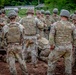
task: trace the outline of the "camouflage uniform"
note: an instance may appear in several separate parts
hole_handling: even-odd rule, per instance
[[[24,41],[25,45],[23,46],[24,52],[24,59],[26,59],[28,55],[27,54],[29,49],[31,53],[31,60],[33,65],[34,63],[34,66],[37,62],[37,38],[36,33],[37,35],[36,29],[37,27],[35,21],[35,17],[31,14],[35,13],[33,11],[29,9],[27,12],[28,15],[22,19],[20,23],[25,27],[25,29],[24,33],[25,33],[24,37]]]
[[[4,24],[7,24],[8,17],[6,16],[6,12],[3,8],[1,11],[2,13],[2,17],[1,17],[4,22]]]
[[[5,18],[3,17],[2,16],[2,11],[0,11],[0,48],[4,46],[4,45],[2,37],[2,29],[5,24],[7,24],[7,22]]]
[[[60,57],[64,57],[65,61],[65,74],[68,75],[72,75],[72,49],[73,49],[72,45],[76,37],[76,35],[75,37],[76,33],[75,26],[69,22],[64,20],[60,20],[62,21],[59,21],[53,24],[51,28],[50,35],[50,39],[49,37],[50,43],[50,45],[54,45],[55,47],[53,51],[51,51],[51,54],[50,52],[48,59],[49,57],[48,62],[48,71],[47,75],[54,75],[54,71],[56,66],[56,62],[58,61]],[[66,13],[66,15],[62,15],[61,14],[59,15],[64,16],[68,17],[69,16],[69,12],[66,10],[62,11],[65,12],[64,14]]]
[[[38,55],[40,59],[47,62],[47,59],[50,52],[50,48],[49,41],[45,38],[38,36],[38,48],[39,52],[38,50]]]
[[[2,45],[2,29],[3,25],[2,27],[3,20],[1,18],[1,10],[0,13],[0,48]]]
[[[74,54],[73,58],[74,62],[73,60],[73,67],[75,65],[76,61],[76,40],[74,41],[74,45],[73,56]],[[75,26],[75,30],[76,28],[76,13],[74,16],[73,14],[72,21]]]
[[[45,16],[45,20],[47,27],[44,28],[44,32],[45,38],[49,40],[49,34],[51,27],[51,25],[54,21],[52,17],[50,15],[50,11],[47,10],[45,13],[46,17]]]
[[[10,23],[4,26],[3,29],[3,38],[7,40],[7,61],[9,65],[9,70],[10,68],[11,75],[17,75],[17,73],[15,65],[15,57],[17,59],[20,65],[20,67],[22,71],[23,75],[28,75],[27,70],[26,64],[24,60],[23,61],[22,48],[22,43],[23,33],[24,27],[20,24],[16,22],[10,22]],[[14,11],[10,11],[8,15],[9,19],[12,17],[16,17],[16,13]]]
[[[56,22],[60,20],[60,17],[57,15],[52,15],[52,17],[54,20],[54,22]]]
[[[58,9],[56,8],[53,9],[53,13],[52,17],[54,20],[54,22],[56,22],[60,20],[60,18],[58,14],[57,16],[58,12]]]
[[[16,22],[18,22],[22,19],[21,18],[18,14],[19,13],[19,9],[17,8],[16,8],[13,10],[17,13]]]
[[[40,17],[41,19],[41,13],[38,9],[36,12],[35,23],[36,21],[37,30],[37,34],[38,34],[42,37],[43,36],[43,32],[44,24],[41,20]]]
[[[40,20],[43,22],[44,26],[44,27],[42,30],[42,37],[46,37],[44,35],[44,29],[46,27],[47,27],[45,20],[45,11],[43,10],[41,10],[41,15]]]

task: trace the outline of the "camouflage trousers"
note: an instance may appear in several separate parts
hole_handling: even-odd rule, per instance
[[[76,64],[75,65],[76,61],[76,47],[74,47],[72,54],[73,52],[73,66],[75,66]]]
[[[32,64],[36,64],[37,62],[37,55],[38,57],[37,50],[37,37],[35,36],[25,36],[24,41],[25,42],[23,47],[24,53],[23,51],[24,55],[23,55],[25,60],[26,59],[27,59],[28,55],[28,51],[29,53],[30,51],[31,59]]]
[[[49,55],[48,60],[48,66],[47,75],[54,75],[55,74],[54,71],[56,67],[56,62],[60,59],[58,58],[63,57],[64,58],[65,66],[65,75],[72,75],[72,45],[68,44],[70,45],[59,46],[55,47],[56,48],[52,51],[51,52]]]
[[[23,61],[22,53],[21,49],[22,51],[22,46],[18,44],[9,44],[7,48],[7,63],[9,64],[9,68],[11,75],[18,75],[17,72],[15,65],[15,60],[16,58],[19,63],[20,67],[22,71],[22,75],[28,75],[27,70],[26,64],[24,60]]]

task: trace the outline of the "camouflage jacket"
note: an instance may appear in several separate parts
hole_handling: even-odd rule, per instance
[[[67,21],[61,21],[63,20],[59,21],[55,23],[51,26],[51,29],[49,37],[50,43],[52,45],[59,45],[57,46],[62,45],[67,44],[65,45],[70,44],[74,44],[74,40],[76,40],[76,31],[75,26],[71,23]]]

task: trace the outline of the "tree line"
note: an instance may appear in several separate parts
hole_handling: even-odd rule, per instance
[[[76,10],[76,0],[45,0],[46,7],[47,5],[49,9],[50,7],[53,8],[58,8],[59,10],[64,9],[72,10]]]
[[[45,3],[45,4],[49,9],[57,7],[56,8],[60,9],[58,10],[64,9],[65,9],[65,8],[69,10],[76,10],[76,0],[0,0],[0,7],[7,6],[12,6],[25,5],[38,5],[38,1],[40,3]]]
[[[38,4],[38,0],[4,0],[0,0],[0,6],[12,6],[25,5],[37,5]],[[39,0],[41,2],[39,3],[44,3],[44,0]]]

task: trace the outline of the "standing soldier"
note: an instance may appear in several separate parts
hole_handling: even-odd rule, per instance
[[[44,32],[45,38],[49,40],[49,34],[51,26],[51,23],[52,25],[54,21],[50,14],[50,11],[48,9],[45,13],[45,21],[47,25],[48,26],[44,28]]]
[[[74,63],[73,67],[75,65],[76,61],[76,39],[74,42],[74,47],[73,54],[74,55],[73,58],[74,56],[73,60],[74,58],[73,65]],[[75,30],[76,28],[76,15],[75,13],[72,17],[72,21],[75,26]]]
[[[22,52],[22,44],[23,40],[22,42],[23,38],[23,33],[24,27],[20,24],[15,21],[17,15],[15,11],[9,11],[8,16],[9,20],[10,18],[10,23],[9,24],[4,26],[3,29],[3,39],[6,39],[7,41],[7,55],[9,67],[11,74],[12,75],[18,75],[16,70],[15,63],[15,57],[17,59],[20,65],[20,67],[22,71],[23,75],[28,75],[27,71],[26,64],[23,59]]]
[[[35,21],[34,12],[34,10],[30,9],[28,9],[27,13],[26,11],[27,16],[23,18],[20,22],[25,28],[24,35],[25,33],[24,38],[24,44],[25,42],[24,48],[24,52],[25,50],[24,55],[24,59],[28,58],[27,57],[27,53],[29,48],[30,48],[31,54],[31,61],[34,66],[36,65],[37,61],[37,46],[36,48],[37,44],[37,35],[36,37],[37,32],[36,28],[37,28]]]
[[[0,49],[2,46],[2,31],[3,25],[4,27],[3,20],[1,18],[2,16],[1,15],[2,13],[0,9]]]
[[[21,18],[18,14],[19,13],[19,9],[17,8],[16,8],[13,10],[17,13],[16,22],[18,22],[22,19]]]
[[[36,21],[37,30],[37,34],[38,34],[42,37],[43,36],[43,32],[44,24],[41,20],[41,13],[38,9],[36,12],[35,23]]]
[[[60,20],[60,17],[58,15],[58,9],[56,8],[53,9],[53,13],[52,17],[54,20],[56,22]]]
[[[49,34],[50,38],[49,37],[51,49],[52,50],[50,54],[49,53],[48,62],[48,68],[47,75],[54,75],[54,71],[56,67],[56,63],[59,59],[60,57],[64,57],[65,61],[65,75],[72,75],[72,52],[74,40],[76,40],[76,35],[75,37],[76,33],[75,26],[73,24],[68,21],[68,20],[70,16],[70,14],[68,10],[62,10],[60,14],[61,18],[61,20],[53,24],[51,27],[50,36]]]
[[[8,16],[7,18],[5,9],[1,9],[2,15],[1,13],[2,17],[2,18],[5,23],[6,24],[7,24]]]
[[[42,8],[41,13],[41,17],[44,18],[45,18],[45,12]]]
[[[46,27],[47,27],[45,20],[45,11],[43,10],[41,10],[41,16],[40,20],[44,23],[44,27],[42,31],[43,31],[43,36],[41,37],[45,37],[44,34],[45,34],[44,29]]]

